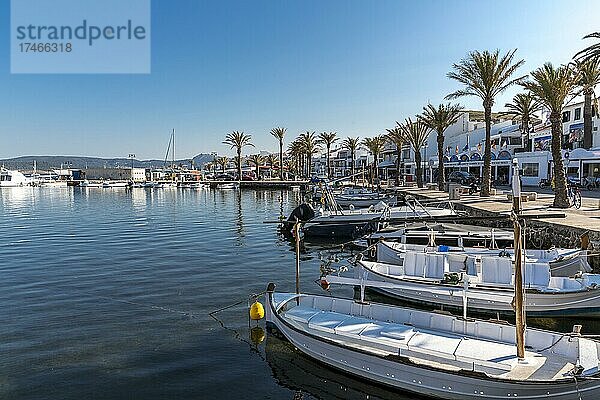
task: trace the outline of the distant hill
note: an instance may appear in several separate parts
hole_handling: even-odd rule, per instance
[[[26,171],[33,170],[34,160],[37,164],[37,170],[43,170],[55,169],[60,167],[67,168],[81,169],[94,168],[108,168],[131,167],[132,161],[127,158],[109,158],[93,157],[71,156],[23,156],[13,158],[0,160],[0,165],[4,165],[7,169],[16,169]],[[154,168],[163,166],[165,160],[136,160],[133,161],[133,166],[141,168]],[[209,154],[199,154],[192,158],[195,168],[201,168],[207,163],[213,161],[213,156]],[[190,159],[175,160],[175,164],[190,165]],[[169,165],[172,162],[168,161]]]

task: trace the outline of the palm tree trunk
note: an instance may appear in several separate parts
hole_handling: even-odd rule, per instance
[[[259,179],[259,175],[260,177],[259,173],[260,173],[259,169],[259,165],[257,162],[256,167],[256,175],[258,181]]]
[[[397,149],[396,168],[395,186],[398,187],[400,186],[400,172],[401,158],[402,152],[401,154],[401,149]]]
[[[587,90],[584,93],[584,107],[583,114],[584,124],[583,147],[586,149],[590,149],[592,146],[592,99],[593,91]]]
[[[443,133],[438,132],[437,138],[438,152],[438,178],[437,176],[438,190],[443,192],[444,188],[445,179],[444,160],[443,152],[444,150],[444,137]]]
[[[423,186],[422,165],[422,159],[420,149],[416,149],[415,152],[416,175],[417,186],[420,188],[424,187]]]
[[[351,151],[351,169],[352,181],[354,184],[355,180],[355,152],[353,151]]]
[[[312,164],[311,166],[312,160],[312,155],[311,153],[307,153],[306,158],[307,158],[306,163],[307,161],[307,178],[310,178],[311,176],[311,172]]]
[[[553,161],[554,185],[555,195],[553,207],[560,208],[569,208],[569,201],[567,195],[567,185],[564,168],[561,151],[562,145],[562,134],[561,113],[557,111],[551,113],[550,117],[552,137],[551,146]]]
[[[283,180],[283,141],[280,141],[279,144],[279,172],[280,180]]]
[[[330,148],[331,147],[327,146],[327,151],[326,164],[327,172],[326,174],[327,178],[331,178],[330,161]]]
[[[238,181],[241,181],[242,176],[241,157],[241,148],[238,148],[237,153],[237,165],[238,177]]]
[[[484,101],[483,105],[484,107],[484,114],[486,127],[485,146],[484,154],[483,173],[483,178],[481,184],[481,189],[480,194],[482,197],[486,197],[490,196],[491,172],[491,111],[492,101]]]

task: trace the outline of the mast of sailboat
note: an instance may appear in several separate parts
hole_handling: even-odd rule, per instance
[[[175,165],[175,132],[173,128],[172,133],[172,167],[174,171]]]
[[[513,179],[512,183],[513,199],[512,217],[514,228],[514,250],[515,258],[514,291],[515,289],[514,303],[516,322],[516,334],[517,356],[521,360],[525,358],[525,330],[526,324],[523,297],[523,274],[522,270],[523,266],[522,257],[522,229],[520,217],[521,207],[521,193],[519,169],[518,163],[514,159],[513,164]]]
[[[166,164],[168,160],[168,156],[170,152],[171,148],[171,144],[173,137],[171,134],[170,137],[166,153],[163,165],[163,168],[166,169]]]

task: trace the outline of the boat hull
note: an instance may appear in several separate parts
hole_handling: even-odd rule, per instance
[[[267,302],[267,322],[270,329],[275,328],[299,350],[311,358],[349,374],[400,390],[443,399],[474,399],[489,398],[504,399],[512,397],[528,399],[539,399],[544,398],[560,400],[575,399],[580,395],[582,399],[600,397],[600,390],[596,382],[588,380],[553,382],[533,382],[511,381],[471,375],[469,371],[448,372],[416,365],[408,359],[392,355],[377,355],[349,347],[328,338],[317,337],[297,329],[287,323],[274,311],[269,292]]]
[[[393,283],[395,288],[378,288],[374,287],[371,289],[383,295],[414,304],[421,304],[431,306],[443,306],[463,310],[463,289],[462,284],[454,285],[435,283],[427,283],[414,280],[398,278],[390,278],[366,268],[361,263],[357,268],[357,275],[368,273],[369,279],[385,282]],[[565,292],[542,292],[534,290],[527,290],[525,298],[525,308],[528,316],[543,316],[548,317],[573,316],[600,317],[600,289],[588,289],[579,291]],[[498,313],[514,315],[512,304],[515,291],[511,288],[480,287],[468,287],[467,294],[468,310],[478,313],[494,315]]]

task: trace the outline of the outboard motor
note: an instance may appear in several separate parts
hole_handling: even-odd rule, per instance
[[[308,203],[303,203],[294,209],[291,213],[287,220],[288,223],[294,224],[298,220],[302,222],[305,222],[315,217],[315,212],[311,205],[307,204]]]
[[[315,212],[311,205],[306,203],[302,203],[292,211],[287,220],[283,222],[282,228],[280,232],[286,236],[292,235],[292,229],[297,220],[305,222],[315,217]]]

